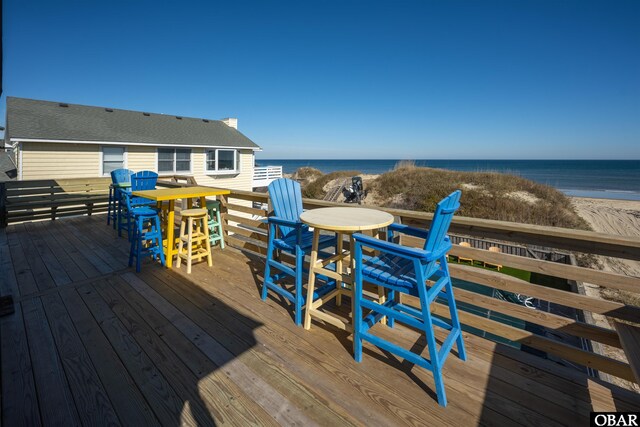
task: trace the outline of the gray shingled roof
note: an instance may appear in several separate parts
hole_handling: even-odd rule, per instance
[[[3,150],[0,150],[0,182],[4,182],[9,181],[16,180],[17,174],[17,170],[15,165],[8,153]]]
[[[175,116],[141,112],[27,99],[23,98],[7,97],[7,119],[6,132],[9,139],[19,138],[32,139],[114,142],[226,147],[235,147],[253,149],[259,149],[258,145],[238,131],[228,126],[221,121],[183,117],[179,119]]]

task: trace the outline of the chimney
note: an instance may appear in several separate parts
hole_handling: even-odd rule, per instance
[[[220,120],[230,127],[237,129],[237,125],[238,119],[236,118],[224,118]]]

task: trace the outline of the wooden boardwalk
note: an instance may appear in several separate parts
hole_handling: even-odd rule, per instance
[[[104,224],[104,215],[13,225],[0,232],[0,294],[14,294],[16,313],[0,318],[2,394],[1,414],[3,426],[148,425],[369,425],[587,425],[591,410],[639,410],[640,396],[579,374],[548,361],[465,334],[469,357],[466,363],[450,356],[443,373],[450,406],[441,409],[436,403],[431,374],[367,345],[362,364],[352,360],[350,337],[344,332],[316,323],[309,332],[295,326],[284,303],[276,299],[260,302],[258,289],[264,264],[233,250],[214,251],[214,268],[198,265],[191,276],[147,264],[140,275],[127,268],[128,242]],[[425,344],[414,331],[398,326],[392,332],[378,325],[378,332],[413,348],[424,348]]]

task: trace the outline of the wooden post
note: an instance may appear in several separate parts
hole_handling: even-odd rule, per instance
[[[6,183],[0,183],[0,228],[7,228],[7,210],[6,203],[7,199],[6,188]]]
[[[219,195],[221,216],[221,219],[224,224],[222,228],[223,233],[225,241],[227,240],[228,236],[228,217],[227,219],[228,211],[228,200],[226,195]]]

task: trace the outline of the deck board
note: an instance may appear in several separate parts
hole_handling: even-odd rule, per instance
[[[41,426],[40,414],[31,361],[23,318],[21,305],[17,305],[14,315],[6,316],[0,320],[0,343],[2,351],[1,357],[2,393],[2,417],[3,425],[12,426]]]
[[[639,395],[526,353],[465,334],[469,360],[463,363],[452,353],[443,371],[449,403],[447,409],[437,406],[431,374],[366,344],[362,363],[353,362],[350,338],[346,333],[315,321],[310,332],[295,326],[286,304],[271,296],[265,304],[259,297],[262,262],[231,249],[214,251],[214,268],[196,265],[191,275],[146,263],[139,275],[127,268],[129,243],[106,224],[104,215],[16,225],[0,231],[0,292],[14,294],[16,313],[0,318],[2,390],[1,416],[4,425],[78,425],[82,424],[171,425],[255,424],[308,425],[571,425],[586,423],[591,410],[636,410],[640,405]],[[375,326],[377,333],[408,347],[424,348],[424,339],[410,328]],[[345,315],[346,306],[333,309]]]
[[[170,321],[176,332],[182,333],[196,347],[217,367],[224,367],[224,374],[248,395],[246,396],[266,411],[273,412],[277,421],[282,424],[314,425],[311,418],[307,416],[262,378],[255,376],[245,362],[234,357],[232,353],[204,330],[188,316],[193,315],[195,307],[189,305],[182,306],[184,313],[157,293],[144,281],[132,274],[122,276],[133,289],[124,291],[129,301],[136,304],[150,304],[160,313]],[[327,422],[334,421],[327,417],[326,410],[322,414]],[[163,326],[162,331],[166,332],[167,328]],[[207,323],[211,323],[211,319],[206,319]],[[306,405],[310,406],[312,402],[308,401]],[[272,410],[278,408],[276,412]]]
[[[174,390],[172,386],[165,378],[145,352],[125,328],[96,290],[90,286],[78,288],[79,294],[91,312],[123,364],[161,423],[166,426],[176,425],[176,420],[180,419],[183,405],[183,401]]]
[[[100,367],[97,372],[116,412],[122,420],[126,420],[126,424],[140,426],[150,426],[157,425],[158,420],[131,376],[104,334],[101,328],[75,289],[69,288],[60,292],[61,297],[84,345],[94,365]]]
[[[67,378],[62,364],[41,302],[39,298],[32,298],[21,302],[24,317],[26,333],[28,340],[33,371],[42,421],[47,424],[54,425],[80,426],[80,420]]]
[[[64,246],[59,238],[48,231],[49,227],[45,221],[32,224],[34,230],[40,237],[50,252],[54,254],[60,265],[71,282],[75,282],[86,279],[87,276],[84,272],[67,253]]]

